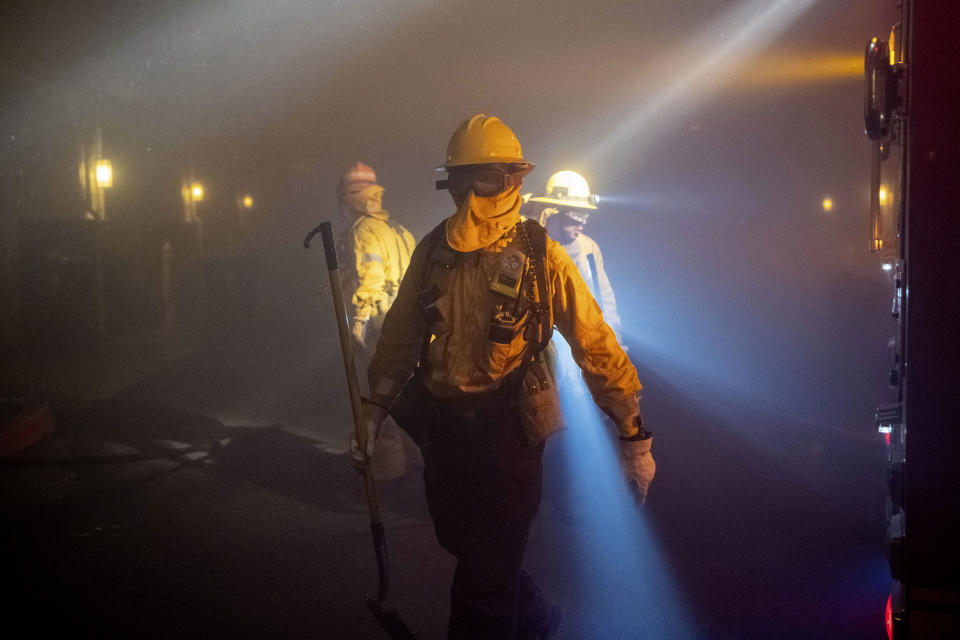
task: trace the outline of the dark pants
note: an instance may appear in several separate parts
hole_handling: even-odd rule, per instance
[[[509,398],[499,398],[486,405],[473,409],[437,401],[432,403],[423,444],[426,495],[438,540],[458,560],[451,591],[450,639],[483,639],[510,640],[543,627],[551,607],[543,598],[530,576],[521,570],[530,525],[540,506],[543,445],[531,448],[525,437],[518,413]]]

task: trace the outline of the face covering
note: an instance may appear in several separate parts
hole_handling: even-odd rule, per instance
[[[519,221],[519,210],[523,202],[518,187],[512,187],[495,196],[482,198],[475,195],[472,189],[455,214],[448,219],[445,227],[447,243],[455,250],[462,252],[471,252],[491,245]]]
[[[382,196],[384,189],[378,185],[370,185],[358,191],[346,193],[341,196],[341,201],[345,209],[355,216],[360,215],[368,215],[382,219],[386,219],[388,215],[382,208]]]

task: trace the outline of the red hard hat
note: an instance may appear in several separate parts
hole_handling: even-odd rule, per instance
[[[359,190],[365,187],[377,184],[377,179],[374,170],[369,166],[361,162],[356,162],[347,169],[341,177],[338,188],[338,193],[343,194]]]

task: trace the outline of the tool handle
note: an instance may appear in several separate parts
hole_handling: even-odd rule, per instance
[[[390,582],[389,557],[386,543],[384,525],[380,522],[375,522],[371,521],[371,531],[373,539],[377,561],[379,578],[378,602],[383,603],[388,595]]]
[[[318,227],[324,246],[341,348],[353,418],[355,436],[361,450],[365,452],[367,445],[367,434],[362,425],[362,405],[353,350],[353,341],[347,325],[346,308],[338,268],[338,262],[331,224],[328,220]],[[369,464],[364,473],[365,489],[371,523],[381,523],[375,480]]]
[[[308,232],[303,241],[304,249],[309,249],[311,245],[312,239],[320,232],[322,224],[316,227]]]
[[[338,260],[336,252],[336,246],[334,241],[331,222],[327,221],[322,223],[319,227],[324,247],[328,270],[334,270],[338,269]]]

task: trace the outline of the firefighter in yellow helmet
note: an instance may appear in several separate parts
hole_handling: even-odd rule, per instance
[[[417,438],[425,459],[424,478],[428,504],[439,542],[458,559],[452,587],[448,638],[501,639],[554,637],[562,610],[546,600],[522,565],[530,525],[541,502],[543,440],[555,427],[548,392],[554,389],[539,358],[555,325],[566,338],[598,405],[615,421],[621,438],[621,461],[627,479],[642,500],[656,471],[650,448],[652,440],[640,419],[637,375],[568,254],[534,221],[520,222],[520,185],[533,165],[524,159],[518,139],[500,119],[479,114],[464,121],[452,135],[443,169],[450,175],[437,186],[448,188],[457,209],[418,244],[396,300],[387,315],[369,372],[371,399],[364,406],[362,420],[370,445],[362,452],[354,441],[351,454],[360,469],[380,452],[371,446],[388,411]]]
[[[340,178],[337,191],[341,213],[347,230],[340,239],[338,253],[345,258],[345,277],[344,288],[350,300],[351,330],[354,340],[358,372],[364,377],[386,313],[396,297],[401,280],[409,265],[415,242],[409,231],[391,219],[382,205],[383,187],[378,184],[374,169],[361,162],[356,162],[347,169]],[[374,466],[375,475],[382,480],[401,476],[407,469],[407,454],[403,434],[389,421],[382,438],[381,455]]]
[[[553,174],[547,181],[543,194],[529,198],[529,202],[540,209],[539,220],[552,238],[562,245],[576,265],[602,309],[605,320],[621,339],[622,324],[617,309],[615,296],[605,269],[600,248],[594,240],[582,232],[591,214],[597,210],[598,197],[591,192],[585,178],[574,171],[565,170]]]

